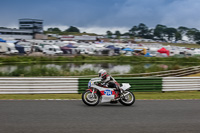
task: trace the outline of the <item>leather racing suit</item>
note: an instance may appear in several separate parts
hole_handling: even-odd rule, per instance
[[[107,74],[101,78],[101,82],[102,82],[109,88],[117,88],[115,89],[120,90],[120,84],[111,76]]]

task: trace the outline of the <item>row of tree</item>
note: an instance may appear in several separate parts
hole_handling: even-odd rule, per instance
[[[165,41],[176,41],[183,40],[183,37],[187,37],[190,41],[193,41],[200,42],[200,32],[198,29],[194,28],[189,28],[181,26],[181,27],[176,28],[168,27],[164,25],[159,24],[154,28],[150,28],[144,24],[142,23],[141,23],[137,26],[133,26],[130,30],[123,34],[121,34],[118,30],[113,33],[109,30],[105,33],[109,36],[115,35],[117,37],[126,35],[124,36],[138,37],[147,39],[151,39]],[[46,32],[45,30],[46,33],[51,33],[62,34],[71,32],[76,33],[80,33],[80,31],[77,27],[71,26],[69,28],[63,31],[62,31],[58,28],[48,28]]]
[[[57,27],[53,28],[48,28],[46,32],[51,33],[55,33],[59,34],[60,33],[71,32],[80,33],[80,31],[77,27],[71,26],[69,28],[63,31],[62,31],[58,28]]]
[[[121,35],[119,31],[117,31],[114,33],[113,33],[110,31],[108,31],[106,32],[108,36],[112,35],[116,35],[118,36],[122,35],[126,35],[134,37],[139,37],[147,39],[161,40],[164,41],[176,41],[183,40],[183,37],[187,37],[190,41],[193,41],[200,42],[200,32],[198,29],[194,28],[189,28],[181,26],[181,27],[176,28],[168,27],[164,25],[159,24],[154,28],[148,28],[145,24],[141,23],[137,26],[134,26],[127,32]]]

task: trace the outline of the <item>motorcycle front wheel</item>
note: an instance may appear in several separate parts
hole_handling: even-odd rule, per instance
[[[124,93],[125,96],[122,96],[120,100],[119,101],[120,103],[126,106],[130,106],[131,105],[135,102],[135,98],[134,94],[130,91],[126,90]]]
[[[91,91],[85,91],[82,95],[82,100],[86,105],[91,106],[95,106],[99,103],[100,99],[100,98],[97,93],[94,93],[93,96]]]

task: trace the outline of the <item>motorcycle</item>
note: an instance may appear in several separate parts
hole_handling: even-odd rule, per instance
[[[109,88],[105,86],[105,85],[101,83],[101,79],[99,78],[92,78],[88,83],[88,88],[82,95],[82,100],[86,105],[91,106],[96,106],[99,102],[102,103],[117,103],[118,101],[123,105],[128,106],[132,105],[135,101],[135,98],[134,94],[128,89],[131,87],[129,83],[122,83],[121,89],[119,90],[114,89],[116,88]]]

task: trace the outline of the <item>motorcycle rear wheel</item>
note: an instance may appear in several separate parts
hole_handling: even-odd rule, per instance
[[[130,106],[135,102],[135,98],[134,94],[130,91],[127,90],[123,93],[128,95],[126,95],[126,96],[121,98],[119,101],[120,103],[126,106]],[[130,94],[127,94],[128,93]]]
[[[90,91],[85,91],[82,95],[82,100],[86,105],[91,106],[95,106],[99,103],[100,99],[99,95],[96,93],[94,93],[94,97],[92,97],[92,92]]]

